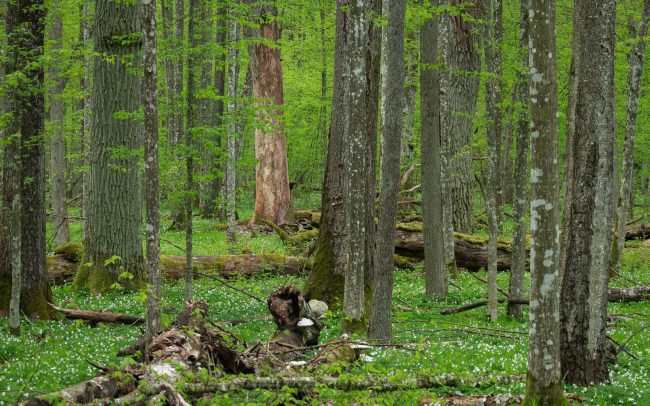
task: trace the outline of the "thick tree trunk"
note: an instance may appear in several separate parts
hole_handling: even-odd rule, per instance
[[[610,250],[614,204],[614,152],[615,134],[614,111],[614,90],[615,2],[611,0],[604,1],[587,0],[577,3],[574,11],[575,49],[575,64],[577,85],[575,117],[575,129],[571,142],[572,159],[567,167],[568,177],[562,246],[561,266],[564,270],[562,289],[562,329],[561,342],[562,374],[568,383],[586,385],[607,381],[608,375],[605,329]]]
[[[384,123],[382,135],[382,154],[379,220],[375,253],[375,264],[372,285],[372,296],[368,336],[371,339],[383,342],[390,342],[392,338],[391,310],[393,285],[395,225],[399,190],[400,159],[402,128],[402,112],[404,73],[404,24],[406,9],[406,0],[389,0],[387,9],[388,25],[386,29],[386,38],[384,60],[386,64],[385,75],[382,80],[384,84],[383,102],[384,110]]]
[[[460,14],[445,18],[446,34],[450,37],[445,41],[448,46],[444,50],[448,70],[442,96],[445,100],[441,104],[441,134],[444,152],[449,170],[444,174],[450,186],[448,203],[452,208],[453,230],[470,234],[474,227],[473,198],[474,175],[472,169],[472,151],[473,123],[479,87],[479,76],[481,69],[481,61],[479,45],[481,37],[473,34],[474,24],[470,21],[477,16],[480,5],[467,6],[467,0],[452,0],[451,5],[464,7]]]
[[[426,294],[439,298],[445,298],[448,292],[446,269],[446,257],[444,251],[444,241],[439,235],[443,227],[443,197],[441,165],[440,92],[440,78],[438,72],[433,67],[436,63],[437,42],[439,33],[437,19],[426,20],[420,31],[421,77],[420,116],[422,176],[423,224],[426,285]]]
[[[347,13],[337,7],[336,18],[336,32],[331,123],[321,205],[320,231],[314,253],[314,267],[305,284],[304,294],[307,299],[317,299],[329,303],[333,308],[336,303],[339,307],[343,297],[344,275],[344,263],[346,255],[347,237],[347,222],[343,196],[347,194],[347,174],[341,163],[347,153],[347,134],[346,130],[349,113],[349,65],[346,61],[348,50],[346,37],[349,21]]]
[[[284,224],[289,222],[291,198],[289,186],[285,136],[281,108],[284,103],[282,70],[281,66],[280,49],[276,46],[272,48],[265,43],[256,43],[255,48],[255,62],[253,72],[253,96],[258,100],[262,122],[272,129],[256,128],[255,133],[255,155],[258,162],[256,168],[256,201],[252,222],[257,223],[268,219],[276,224]],[[266,41],[277,43],[280,38],[280,31],[277,19],[277,9],[273,6],[263,6],[261,12],[262,22],[260,26],[260,36]]]
[[[139,5],[105,0],[97,0],[95,4],[95,19],[93,33],[95,52],[92,99],[93,111],[93,128],[89,153],[90,171],[88,205],[86,214],[87,228],[85,239],[85,258],[75,281],[76,286],[87,288],[94,292],[106,292],[123,272],[131,273],[133,279],[121,282],[128,287],[135,288],[142,285],[144,278],[141,232],[141,198],[137,152],[142,144],[142,129],[135,115],[140,106],[141,81],[130,66],[142,46],[140,38],[130,41],[115,40],[114,35],[126,36],[141,32],[141,9]]]
[[[531,230],[532,236],[530,260],[531,276],[529,327],[529,340],[526,394],[523,403],[527,405],[557,405],[565,403],[562,382],[559,341],[560,337],[560,293],[562,278],[560,272],[560,236],[559,221],[560,205],[559,194],[557,114],[558,106],[556,63],[555,18],[555,2],[551,0],[531,0],[529,15],[530,20],[529,53],[530,124],[531,136]],[[565,304],[571,301],[564,297]]]
[[[648,26],[650,18],[650,0],[644,0],[642,20],[638,25],[638,34],[637,30],[637,24],[630,15],[628,25],[629,39],[635,42],[628,56],[627,101],[624,151],[622,169],[622,175],[615,218],[610,265],[610,269],[615,271],[619,268],[624,244],[627,214],[630,206],[630,196],[632,192],[634,147],[636,131],[636,123],[645,51],[645,38],[648,32]]]
[[[53,82],[49,92],[51,130],[50,135],[50,178],[51,184],[50,191],[52,211],[51,221],[53,222],[55,235],[54,240],[56,246],[62,245],[68,242],[70,238],[66,199],[67,186],[66,182],[65,157],[64,110],[62,95],[65,87],[65,80],[61,75],[59,66],[62,62],[61,57],[63,28],[62,19],[61,1],[57,0],[48,10],[51,16],[49,39],[51,43],[51,51],[55,57],[49,68],[49,80]]]
[[[528,196],[527,189],[527,180],[529,171],[528,162],[529,145],[528,82],[525,72],[520,72],[517,76],[517,82],[515,86],[516,100],[521,107],[516,112],[516,150],[514,170],[514,215],[516,226],[513,241],[512,267],[509,286],[509,297],[513,299],[523,299],[524,274],[526,265],[526,221]],[[522,0],[520,6],[520,28],[519,47],[521,68],[527,67],[529,58],[528,51],[529,24],[528,17],[530,0]],[[519,304],[508,302],[507,314],[519,319],[523,318],[523,311]]]
[[[8,35],[8,45],[12,47],[5,73],[10,74],[20,71],[23,78],[17,87],[9,89],[7,101],[13,112],[14,119],[9,128],[21,134],[12,147],[7,146],[5,153],[20,156],[19,165],[4,165],[4,208],[15,208],[15,215],[20,215],[19,228],[10,232],[14,243],[3,237],[3,256],[0,260],[0,313],[6,314],[10,308],[12,293],[17,293],[12,282],[12,269],[20,263],[21,288],[20,310],[29,317],[49,319],[54,315],[47,303],[51,297],[46,264],[44,147],[43,135],[45,114],[44,103],[44,73],[42,65],[38,62],[42,56],[44,43],[44,8],[41,0],[10,3],[5,25]],[[19,253],[6,245],[21,249]]]

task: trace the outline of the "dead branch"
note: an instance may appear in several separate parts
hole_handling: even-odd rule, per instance
[[[406,170],[406,171],[402,177],[399,184],[399,188],[400,190],[404,188],[404,187],[415,170],[421,166],[420,164],[414,164]]]
[[[117,313],[100,311],[100,312],[84,310],[68,309],[58,307],[53,304],[49,303],[55,310],[63,314],[67,319],[76,320],[84,320],[96,323],[102,322],[103,323],[109,323],[128,324],[132,325],[137,324],[141,324],[145,321],[143,317],[134,316]]]

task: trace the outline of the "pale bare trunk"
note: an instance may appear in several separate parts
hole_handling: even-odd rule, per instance
[[[236,163],[238,158],[236,145],[237,127],[235,115],[238,107],[237,99],[238,95],[238,81],[240,65],[239,56],[239,51],[236,46],[239,39],[239,27],[235,18],[231,17],[230,26],[230,46],[228,64],[228,111],[230,118],[227,142],[227,147],[228,159],[226,165],[226,215],[228,223],[228,238],[231,243],[235,243],[236,207],[236,180],[237,172]],[[234,14],[234,9],[231,7],[230,12],[231,16]]]
[[[254,214],[251,221],[255,223],[264,220],[269,220],[277,224],[284,224],[289,221],[291,200],[289,185],[285,135],[282,111],[274,106],[280,106],[284,105],[283,84],[280,51],[278,47],[272,48],[264,43],[257,43],[255,47],[256,61],[256,67],[253,71],[253,95],[258,101],[260,108],[259,114],[264,124],[272,129],[256,128],[255,133],[255,155],[258,162],[256,168],[256,197]],[[278,10],[273,6],[266,6],[262,8],[262,22],[260,26],[260,33],[262,38],[267,41],[276,42],[281,38],[278,23],[274,20]]]

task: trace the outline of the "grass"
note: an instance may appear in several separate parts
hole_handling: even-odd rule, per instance
[[[375,361],[355,364],[345,368],[331,366],[329,370],[351,379],[454,375],[464,377],[525,374],[527,357],[527,324],[505,316],[505,305],[500,305],[499,321],[493,325],[486,320],[484,307],[459,314],[442,316],[437,313],[443,308],[467,304],[485,298],[486,286],[466,272],[460,272],[445,301],[434,301],[425,296],[422,269],[413,269],[395,273],[393,328],[395,342],[415,344],[416,351],[376,348],[368,351]],[[88,361],[102,365],[115,365],[121,361],[115,356],[117,350],[130,344],[141,334],[141,326],[101,325],[93,328],[82,322],[62,321],[23,321],[23,337],[9,336],[7,319],[0,319],[0,404],[12,403],[29,396],[55,391],[92,377],[98,372]],[[213,398],[213,404],[277,404],[306,403],[319,404],[331,402],[338,404],[415,404],[426,401],[433,402],[442,397],[459,392],[469,394],[524,393],[524,383],[498,384],[492,383],[431,391],[411,390],[389,393],[371,391],[347,392],[318,388],[302,401],[297,401],[291,390],[235,392]],[[618,364],[611,367],[611,384],[588,387],[566,387],[566,391],[585,398],[588,405],[633,405],[650,404],[650,335],[647,330],[632,339],[626,347],[636,358],[624,353],[619,354]],[[268,314],[265,306],[213,281],[202,279],[195,281],[194,296],[209,302],[211,320],[244,319]],[[55,300],[64,307],[121,312],[142,316],[145,307],[138,295],[117,291],[99,297],[72,291],[68,285],[53,288]],[[650,250],[637,243],[631,243],[625,252],[620,277],[612,281],[612,286],[650,285]],[[626,314],[630,320],[618,320],[608,327],[608,334],[620,343],[649,323],[650,302],[608,305],[610,313]],[[213,255],[227,252],[225,234],[215,228],[213,222],[196,218],[195,224],[195,251],[197,255]],[[288,284],[302,286],[305,277],[257,276],[233,281],[236,286],[263,298],[279,287]],[[249,343],[267,340],[275,329],[271,321],[255,321],[231,327],[232,332]],[[164,284],[164,323],[173,320],[183,303],[183,281]],[[241,246],[250,251],[285,253],[286,249],[275,235],[240,237]],[[320,342],[340,337],[341,313],[327,315]],[[182,247],[184,234],[165,231],[162,237]],[[499,273],[498,284],[507,290],[509,273]],[[172,246],[163,244],[163,254],[181,254]],[[72,236],[78,236],[79,226],[75,222]]]

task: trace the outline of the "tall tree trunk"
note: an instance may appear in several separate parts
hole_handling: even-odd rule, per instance
[[[228,223],[228,227],[227,231],[229,242],[234,245],[235,241],[236,209],[236,186],[237,168],[236,163],[238,159],[237,152],[237,122],[235,116],[238,109],[238,81],[240,69],[239,51],[236,44],[239,40],[239,26],[234,14],[234,8],[230,7],[229,36],[228,79],[228,104],[229,124],[227,142],[227,150],[228,158],[226,164],[226,215]]]
[[[326,0],[321,0],[319,13],[320,19],[321,70],[321,105],[319,125],[322,149],[321,153],[323,165],[324,167],[327,157],[328,119],[327,107],[328,105],[327,92],[327,58],[326,35],[325,26],[328,1]]]
[[[261,7],[261,14],[260,35],[266,41],[276,44],[273,48],[266,43],[257,43],[255,47],[256,63],[253,70],[253,96],[257,99],[261,109],[259,113],[262,117],[262,122],[272,129],[256,128],[255,133],[255,153],[257,161],[256,174],[256,195],[255,208],[251,222],[257,223],[267,219],[277,224],[284,224],[289,221],[291,200],[289,185],[286,149],[286,142],[281,107],[284,103],[282,70],[281,65],[280,50],[277,46],[280,36],[276,6]]]
[[[421,82],[420,105],[421,110],[420,117],[421,123],[420,127],[422,172],[423,230],[425,257],[426,293],[437,298],[446,298],[448,291],[446,268],[446,258],[444,252],[444,243],[439,233],[443,228],[443,215],[441,173],[440,85],[440,78],[438,73],[435,69],[438,37],[438,27],[437,18],[433,17],[426,20],[420,31],[421,63],[420,78]]]
[[[149,288],[147,294],[146,336],[148,345],[161,328],[161,297],[162,293],[161,284],[160,253],[160,221],[158,146],[158,106],[157,71],[156,16],[156,0],[143,0],[144,68],[143,91],[144,119],[144,155],[146,218],[145,226],[146,240],[146,269],[148,276]]]
[[[528,87],[527,75],[523,68],[528,66],[529,59],[528,50],[529,24],[528,14],[530,6],[530,0],[522,0],[520,4],[520,26],[519,49],[521,67],[517,74],[515,87],[516,103],[519,107],[516,110],[517,125],[516,130],[516,151],[514,169],[514,215],[516,226],[513,238],[512,268],[510,276],[509,293],[509,299],[523,299],[523,288],[526,263],[526,220],[528,196],[527,191],[528,153],[530,148],[529,141]],[[522,305],[508,303],[507,310],[508,314],[519,319],[523,317]]]
[[[343,297],[344,275],[347,240],[347,224],[344,198],[347,194],[347,174],[342,164],[347,148],[347,122],[349,115],[349,65],[347,61],[349,46],[346,39],[346,33],[349,23],[348,14],[337,5],[336,20],[336,33],[334,63],[333,92],[331,119],[324,180],[322,189],[321,216],[319,233],[314,252],[314,267],[305,284],[304,293],[306,299],[316,299],[327,302],[331,308],[339,306]]]
[[[185,133],[185,141],[186,179],[184,204],[185,216],[185,244],[186,262],[185,285],[185,301],[192,301],[193,277],[193,207],[195,194],[194,175],[194,155],[195,151],[194,136],[194,128],[198,120],[196,109],[197,108],[195,95],[196,89],[196,81],[197,73],[200,65],[197,63],[198,40],[197,36],[195,32],[196,22],[199,12],[199,2],[203,0],[189,0],[189,15],[188,30],[189,46],[188,55],[187,104],[187,130]]]
[[[443,95],[447,99],[442,103],[445,125],[441,125],[442,137],[447,146],[446,152],[449,169],[446,174],[450,183],[450,201],[453,205],[453,231],[472,233],[474,226],[473,199],[474,179],[472,164],[473,119],[475,112],[479,86],[479,76],[481,69],[481,60],[479,47],[480,37],[472,33],[474,24],[470,21],[478,16],[480,5],[468,5],[468,0],[451,0],[452,6],[464,6],[459,14],[446,18],[447,29],[446,33],[450,37],[446,40],[447,46],[445,50],[448,72],[448,87]]]
[[[12,114],[6,132],[12,135],[13,140],[5,146],[6,163],[3,169],[3,206],[5,210],[5,219],[9,216],[9,237],[0,237],[0,251],[3,255],[0,259],[0,314],[7,314],[11,308],[11,327],[17,332],[16,316],[17,306],[28,317],[50,319],[55,315],[47,304],[51,299],[46,262],[44,146],[43,136],[45,115],[44,100],[44,70],[39,62],[43,54],[44,38],[44,9],[42,0],[23,0],[9,3],[6,16],[6,26],[8,51],[5,75],[20,74],[22,79],[18,84],[9,86],[6,93],[6,103]],[[13,281],[20,277],[20,286],[15,286]],[[16,297],[20,291],[20,298]]]
[[[622,176],[615,215],[615,225],[611,250],[610,270],[619,270],[621,257],[624,246],[627,215],[630,204],[630,197],[632,193],[634,148],[636,131],[636,123],[645,51],[645,38],[648,32],[648,25],[650,18],[650,0],[645,0],[643,4],[643,14],[637,30],[637,24],[630,15],[628,25],[629,40],[634,43],[628,55],[627,102],[624,153],[622,167]]]
[[[561,264],[564,270],[562,290],[562,329],[561,342],[562,374],[568,383],[586,385],[607,381],[608,377],[606,342],[606,322],[608,274],[614,205],[614,153],[615,133],[614,110],[614,88],[615,0],[586,0],[577,3],[574,11],[575,49],[575,64],[577,84],[575,119],[575,129],[571,142],[572,159],[567,169],[570,175],[567,186]],[[531,101],[541,98],[531,94]]]
[[[174,10],[174,0],[162,0],[162,8],[163,38],[167,45],[169,54],[165,57],[166,81],[167,81],[169,110],[167,114],[167,127],[169,143],[172,148],[176,146],[183,138],[183,131],[184,123],[182,95],[183,89],[183,54],[182,47],[184,40],[184,20],[185,22],[184,0],[176,0]]]
[[[409,167],[414,163],[415,155],[414,135],[415,129],[415,118],[417,91],[418,88],[417,83],[419,79],[418,72],[417,49],[406,52],[405,67],[405,83],[403,91],[403,120],[401,150],[401,165],[404,167]]]
[[[392,339],[391,311],[393,282],[395,226],[399,188],[400,161],[402,126],[402,113],[404,74],[404,25],[406,9],[406,0],[389,0],[387,9],[388,17],[384,60],[387,65],[385,71],[386,75],[382,79],[384,86],[383,100],[384,110],[384,124],[382,142],[382,155],[379,221],[375,254],[375,265],[372,283],[372,300],[368,335],[370,339],[389,343]]]
[[[126,272],[134,278],[119,281],[129,288],[136,288],[142,285],[145,279],[143,261],[141,234],[141,198],[138,163],[138,152],[142,145],[142,127],[134,116],[141,104],[141,80],[132,70],[131,66],[143,46],[140,39],[116,40],[114,36],[130,36],[141,31],[141,9],[139,3],[119,3],[109,0],[96,0],[95,5],[95,15],[93,33],[95,52],[92,99],[93,111],[92,119],[93,127],[89,152],[90,172],[84,259],[75,279],[76,286],[89,288],[92,292],[106,292]]]
[[[217,8],[215,41],[218,49],[214,58],[215,63],[213,84],[216,98],[212,103],[210,122],[212,129],[208,144],[211,146],[208,152],[208,160],[207,165],[209,184],[207,192],[207,198],[204,206],[203,215],[209,217],[226,218],[223,210],[225,193],[224,188],[223,164],[224,160],[220,152],[222,150],[221,127],[223,121],[224,109],[223,97],[225,96],[226,74],[226,40],[228,28],[227,6],[221,3]],[[227,157],[226,162],[231,158]]]
[[[502,198],[502,189],[500,183],[499,173],[502,168],[501,162],[502,156],[500,151],[502,135],[502,116],[499,105],[502,101],[503,87],[501,83],[502,4],[501,0],[490,0],[485,2],[487,22],[487,32],[485,48],[486,69],[489,76],[486,82],[486,106],[488,119],[487,138],[488,142],[487,181],[485,196],[485,203],[488,220],[489,235],[488,250],[488,299],[487,310],[490,321],[496,322],[498,315],[497,290],[497,244],[499,236],[499,222]]]
[[[90,137],[92,130],[92,99],[89,94],[91,86],[91,62],[90,35],[89,23],[90,21],[90,1],[86,0],[80,6],[80,34],[83,45],[83,67],[84,71],[81,86],[84,93],[83,100],[83,108],[82,129],[83,165],[87,165],[89,155]],[[84,169],[82,176],[82,204],[81,211],[83,219],[82,234],[82,238],[85,239],[87,232],[87,228],[88,222],[86,217],[88,202],[89,186],[90,178],[88,170]]]
[[[560,405],[566,403],[561,382],[560,353],[558,344],[560,335],[560,290],[561,278],[560,271],[559,188],[557,136],[558,127],[557,120],[557,85],[555,31],[555,2],[551,0],[531,0],[530,5],[529,69],[531,145],[531,187],[532,191],[531,214],[531,284],[527,384],[524,405]]]
[[[62,245],[68,242],[70,238],[66,199],[67,186],[66,182],[65,157],[64,110],[62,96],[65,86],[65,80],[62,76],[60,71],[63,28],[61,4],[61,0],[56,0],[49,9],[51,17],[50,32],[51,51],[53,55],[53,60],[50,64],[49,71],[49,78],[53,83],[49,91],[50,103],[50,119],[52,126],[52,131],[50,135],[50,176],[51,186],[50,190],[52,211],[51,221],[54,225],[55,245]]]

